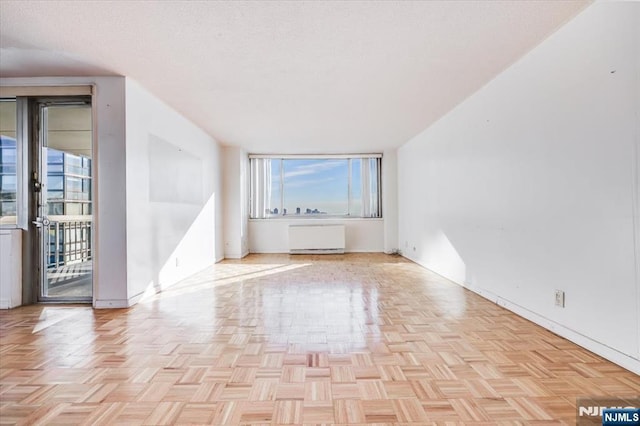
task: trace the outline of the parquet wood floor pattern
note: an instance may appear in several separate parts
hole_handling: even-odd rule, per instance
[[[242,261],[224,261],[131,308],[115,310],[95,310],[80,306],[31,306],[0,312],[0,424],[111,425],[219,424],[224,425],[337,424],[574,424],[576,396],[639,396],[639,377],[400,257],[377,254],[350,254],[341,256],[252,255]]]

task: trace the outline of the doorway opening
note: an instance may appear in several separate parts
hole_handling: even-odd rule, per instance
[[[93,272],[92,153],[92,119],[90,98],[34,100],[33,110],[37,110],[38,142],[37,150],[34,154],[32,186],[37,203],[36,216],[32,223],[36,226],[38,257],[40,267],[38,301],[91,301],[93,293]]]

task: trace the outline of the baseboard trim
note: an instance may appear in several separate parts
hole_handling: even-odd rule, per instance
[[[402,256],[407,259],[444,278],[467,289],[492,302],[568,340],[636,374],[640,375],[640,360],[594,340],[593,339],[545,317],[537,313],[501,297],[487,290],[454,281],[425,266],[417,260],[405,255]]]
[[[292,254],[289,249],[284,250],[272,250],[260,251],[252,250],[246,254],[252,253],[250,254]],[[349,249],[351,250],[345,249],[343,253],[384,253],[384,250],[371,250]],[[331,254],[336,254],[335,252]]]
[[[113,299],[95,300],[92,306],[96,309],[115,309],[128,308],[138,303],[142,299],[144,292],[137,295],[127,299]]]
[[[110,309],[127,308],[129,307],[127,299],[107,299],[103,300],[95,300],[93,305],[95,309]]]
[[[494,303],[548,330],[592,352],[636,374],[640,375],[640,360],[634,358],[615,349],[594,340],[589,337],[553,321],[534,312],[488,291],[463,285],[463,287]]]
[[[134,305],[138,303],[143,297],[145,292],[144,291],[135,296],[131,297],[128,299],[129,307]]]
[[[0,299],[0,309],[5,310],[10,309],[12,308],[9,300],[7,299]]]
[[[224,257],[221,259],[219,260],[226,259],[240,259],[246,256],[248,254],[232,253],[225,253]],[[216,263],[220,261],[218,260],[216,260]]]

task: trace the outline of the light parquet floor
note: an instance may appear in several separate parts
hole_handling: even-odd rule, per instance
[[[31,306],[0,312],[0,424],[146,424],[265,424],[574,424],[576,396],[640,396],[639,377],[585,350],[400,257],[377,254],[350,254],[341,256],[252,255],[241,261],[224,261],[129,309],[97,310],[80,306]]]

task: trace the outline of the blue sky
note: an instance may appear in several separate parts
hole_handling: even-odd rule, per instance
[[[299,206],[303,213],[307,208],[316,209],[331,214],[343,215],[347,213],[348,199],[348,159],[332,159],[298,160],[283,160],[284,172],[284,206],[290,215],[294,213]],[[272,163],[272,187],[271,206],[280,206],[280,161],[275,159]],[[352,160],[352,198],[360,198],[360,160]]]

